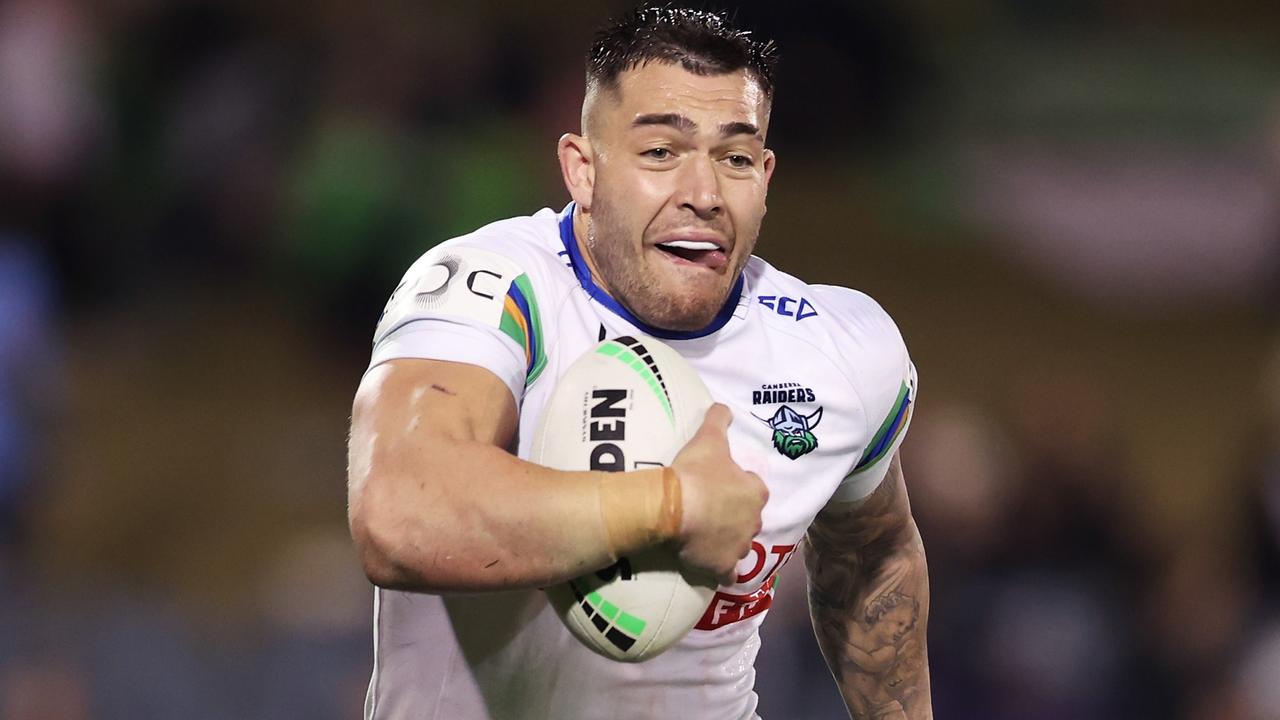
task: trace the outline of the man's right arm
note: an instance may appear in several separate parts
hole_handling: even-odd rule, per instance
[[[645,490],[662,493],[662,477],[649,470],[604,478],[602,473],[558,471],[521,460],[506,451],[516,434],[518,415],[510,390],[496,375],[478,366],[452,362],[408,359],[382,363],[366,373],[354,401],[349,449],[349,523],[367,576],[379,586],[430,592],[468,592],[547,586],[611,564],[617,556],[673,540],[686,564],[726,579],[760,527],[760,510],[768,493],[759,478],[738,468],[729,457],[725,434],[730,420],[727,408],[714,406],[702,428],[671,463],[678,479],[674,489],[681,511],[674,527],[665,527],[656,503],[638,503],[634,511],[616,501],[618,489],[643,499]],[[637,485],[610,485],[631,480]]]

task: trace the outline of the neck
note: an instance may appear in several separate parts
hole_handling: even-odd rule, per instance
[[[598,271],[587,240],[589,236],[590,223],[581,207],[575,205],[573,221],[575,240],[580,254],[586,263],[593,282],[611,297],[617,299],[615,294]]]
[[[669,330],[649,325],[621,303],[611,291],[600,282],[595,282],[599,275],[587,241],[589,234],[589,214],[574,204],[572,217],[559,219],[561,237],[567,251],[571,253],[572,268],[581,285],[593,299],[608,308],[615,314],[634,324],[643,332],[662,339],[680,340],[702,337],[717,331],[729,321],[743,291],[744,279],[741,269],[737,274],[729,297],[718,314],[707,327],[696,331]]]

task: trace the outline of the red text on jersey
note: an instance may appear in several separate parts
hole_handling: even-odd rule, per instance
[[[699,630],[713,630],[758,614],[771,607],[777,571],[794,553],[796,545],[774,545],[767,551],[761,543],[752,541],[753,566],[745,573],[739,574],[737,578],[739,583],[747,583],[763,575],[765,579],[757,590],[744,594],[733,594],[718,590],[695,628]]]

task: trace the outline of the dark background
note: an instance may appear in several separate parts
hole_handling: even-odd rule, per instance
[[[567,203],[553,156],[557,136],[577,128],[585,50],[595,27],[624,3],[210,2],[142,0],[0,0],[0,717],[27,720],[99,718],[357,718],[371,663],[371,594],[345,531],[345,431],[378,312],[404,268],[433,244],[495,219]],[[849,285],[873,294],[899,322],[921,374],[921,400],[903,456],[916,514],[929,552],[933,590],[930,648],[937,718],[1271,720],[1280,718],[1280,369],[1280,6],[1243,1],[910,1],[747,3],[733,11],[742,22],[778,39],[784,56],[769,142],[780,155],[759,255],[810,281]],[[770,719],[844,717],[806,620],[800,562],[786,569],[758,663],[762,715]]]

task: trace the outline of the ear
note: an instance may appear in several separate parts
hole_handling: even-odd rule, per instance
[[[594,186],[595,166],[591,142],[586,137],[566,132],[559,140],[557,150],[563,180],[574,202],[585,212],[590,212]]]
[[[776,165],[776,155],[772,149],[765,149],[763,157],[764,169],[764,181],[767,188]]]
[[[773,150],[765,148],[763,158],[764,188],[765,197],[767,201],[768,187],[774,170],[776,165],[776,156]],[[767,214],[767,203],[763,209],[764,214]]]

